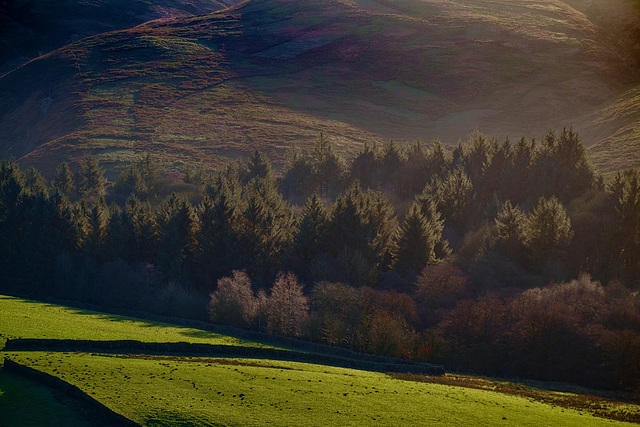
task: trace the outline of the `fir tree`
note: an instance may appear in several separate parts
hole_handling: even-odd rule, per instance
[[[530,252],[535,267],[541,272],[559,280],[561,258],[565,255],[565,251],[568,247],[573,235],[571,227],[571,222],[564,207],[556,197],[551,197],[550,199],[540,198],[527,220],[524,235],[524,244]]]
[[[247,175],[244,182],[249,182],[254,179],[260,179],[273,180],[273,176],[270,161],[266,155],[259,150],[255,150],[252,154],[248,160],[247,165]]]
[[[328,214],[324,205],[318,196],[314,193],[307,201],[303,209],[303,212],[299,227],[294,239],[294,246],[293,253],[308,262],[320,254],[324,252],[326,245],[330,243],[327,234],[329,223]]]
[[[215,280],[223,276],[228,276],[233,270],[242,267],[242,250],[240,246],[238,226],[239,216],[239,200],[229,187],[225,178],[218,175],[208,189],[207,193],[198,207],[197,212],[200,228],[200,232],[198,236],[198,263],[201,270],[201,280],[204,287],[211,287]]]
[[[79,189],[86,199],[92,200],[104,194],[104,190],[106,181],[103,175],[105,171],[100,167],[96,158],[92,156],[87,156],[81,164],[81,168],[79,174]]]
[[[519,255],[522,251],[525,229],[527,221],[527,216],[517,206],[513,206],[510,201],[506,201],[503,205],[495,220],[498,246],[504,254],[508,256],[512,259],[519,260]]]
[[[640,173],[636,170],[627,170],[617,174],[608,187],[614,211],[615,224],[614,239],[616,250],[616,255],[624,272],[625,279],[637,279],[640,275]]]
[[[190,273],[194,273],[192,269],[196,247],[196,230],[193,209],[188,201],[173,194],[164,202],[157,215],[158,242],[157,261],[168,280],[179,280],[185,283],[188,279]]]
[[[126,201],[124,210],[121,213],[122,239],[123,239],[122,258],[130,262],[152,261],[157,245],[157,233],[155,225],[155,218],[150,208],[147,204],[142,202],[132,195]]]
[[[396,235],[393,256],[393,262],[392,266],[393,270],[403,275],[407,275],[414,276],[420,273],[425,266],[436,259],[435,252],[435,243],[430,229],[428,220],[423,215],[418,205],[414,203],[398,230]]]
[[[322,132],[316,141],[312,151],[313,167],[313,176],[317,191],[321,196],[329,194],[338,189],[342,181],[344,173],[344,168],[342,160],[335,152],[333,146],[327,136]]]
[[[70,197],[72,193],[75,189],[75,185],[72,174],[67,163],[64,162],[56,168],[56,172],[55,177],[51,185],[52,189],[57,192],[66,197]]]
[[[365,145],[352,161],[350,168],[350,177],[352,182],[357,180],[364,188],[375,188],[380,183],[379,164],[379,158],[378,147],[375,145],[370,145],[365,143]]]
[[[243,207],[240,217],[240,239],[244,257],[250,272],[254,275],[265,275],[270,268],[278,266],[288,253],[293,237],[293,215],[290,205],[284,201],[281,195],[276,192],[274,181],[265,179],[254,179],[248,186],[242,202]]]
[[[110,217],[109,210],[103,197],[98,197],[92,207],[88,212],[87,221],[88,227],[88,231],[84,239],[83,248],[88,257],[98,262],[104,261],[104,247],[106,243],[108,222]]]
[[[46,196],[48,195],[47,187],[47,183],[42,174],[33,166],[29,166],[23,173],[23,178],[24,188],[26,192],[33,194],[42,194]]]

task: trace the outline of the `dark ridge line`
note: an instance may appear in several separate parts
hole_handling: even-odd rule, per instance
[[[383,373],[389,372],[406,373],[436,376],[444,375],[445,371],[443,366],[411,361],[402,361],[405,363],[380,362],[354,359],[327,354],[309,353],[291,350],[197,343],[177,342],[168,343],[144,342],[133,340],[119,340],[105,341],[58,339],[28,339],[22,338],[7,340],[4,351],[43,351],[95,353],[100,352],[114,354],[149,354],[173,356],[219,356],[279,360],[327,365]]]
[[[141,425],[112,410],[100,402],[93,398],[76,386],[65,381],[60,378],[19,363],[5,357],[2,369],[32,380],[61,392],[71,397],[80,401],[87,406],[101,418],[102,423],[96,425],[121,426],[125,427],[132,426],[139,426]],[[99,421],[94,418],[94,422]]]

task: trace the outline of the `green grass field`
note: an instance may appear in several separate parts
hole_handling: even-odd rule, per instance
[[[272,347],[260,344],[201,330],[120,316],[31,301],[0,295],[0,349],[4,347],[5,339],[22,338],[73,339],[84,340],[136,340],[144,342],[179,342],[202,343],[220,345],[249,346]]]
[[[592,408],[575,409],[562,403],[562,399],[571,395],[555,393],[556,400],[543,402],[534,395],[519,395],[503,392],[504,384],[484,379],[480,388],[455,386],[456,377],[449,375],[438,379],[421,376],[401,376],[295,362],[233,358],[198,358],[167,356],[48,352],[44,351],[10,351],[1,355],[14,361],[58,377],[76,386],[111,409],[143,425],[503,425],[561,425],[565,426],[614,425],[622,423],[593,416]],[[4,338],[124,339],[203,342],[233,345],[255,345],[207,332],[8,297],[0,297],[0,330]],[[31,404],[46,408],[51,419],[68,419],[73,425],[84,425],[81,417],[75,423],[74,406],[41,386],[6,372],[0,372],[0,420],[34,419],[32,426],[39,423],[38,410],[32,413]],[[639,406],[609,402],[608,406],[619,413],[640,413]]]
[[[371,425],[565,425],[611,425],[611,421],[596,418],[579,412],[494,392],[453,386],[402,381],[384,374],[290,362],[235,360],[236,364],[229,364],[230,359],[177,359],[161,357],[154,359],[95,356],[87,354],[27,352],[8,354],[11,359],[57,376],[77,386],[112,409],[143,425],[161,424],[166,425]]]

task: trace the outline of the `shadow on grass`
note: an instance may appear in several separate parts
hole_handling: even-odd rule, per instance
[[[44,426],[57,427],[76,426],[81,427],[102,426],[111,425],[97,423],[95,418],[82,403],[63,394],[38,383],[2,369],[0,369],[0,424],[10,426]]]

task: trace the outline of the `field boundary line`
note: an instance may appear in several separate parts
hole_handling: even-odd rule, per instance
[[[279,349],[198,343],[178,342],[145,342],[133,340],[119,340],[103,341],[60,339],[38,339],[21,338],[7,340],[4,351],[45,351],[93,353],[100,352],[115,354],[133,354],[138,353],[175,356],[199,356],[199,355],[279,360],[326,365],[376,372],[388,372],[407,373],[437,376],[443,375],[445,371],[443,366],[413,361],[401,361],[404,363],[383,362],[372,360],[355,359],[328,354]]]

